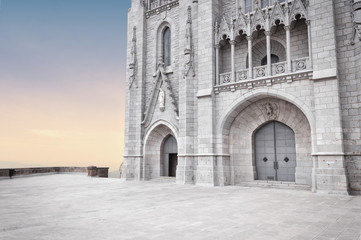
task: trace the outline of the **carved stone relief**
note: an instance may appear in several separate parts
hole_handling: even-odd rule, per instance
[[[174,108],[174,110],[176,114],[176,118],[178,119],[178,105],[173,92],[172,88],[171,83],[168,78],[165,68],[165,65],[162,57],[159,57],[157,65],[157,69],[155,73],[153,75],[155,81],[154,82],[153,88],[150,100],[145,112],[144,121],[143,119],[142,124],[146,127],[148,126],[152,118],[156,104],[158,98],[158,103],[161,111],[163,112],[165,109],[165,93],[163,89],[162,88],[163,83],[165,84],[168,91],[171,102]]]
[[[184,69],[184,73],[183,78],[188,77],[189,73],[192,72],[192,75],[194,78],[195,74],[193,66],[193,56],[192,35],[192,27],[191,22],[192,24],[191,13],[191,8],[192,7],[188,6],[188,15],[186,33],[186,47],[184,51],[185,59]]]
[[[271,102],[267,102],[263,104],[262,103],[261,109],[266,118],[270,120],[274,120],[278,118],[279,114],[279,107],[277,103]]]
[[[158,97],[158,102],[160,110],[161,111],[163,112],[165,109],[165,96],[164,92],[160,87]]]
[[[137,63],[136,52],[136,27],[134,27],[133,30],[133,35],[131,49],[131,60],[129,64],[130,73],[129,74],[129,88],[131,88],[134,82],[136,82]]]
[[[355,38],[358,37],[358,38],[361,42],[361,0],[351,0],[352,6],[352,17],[354,26],[353,35],[351,42],[353,44],[355,44]]]
[[[251,36],[253,32],[259,31],[258,27],[259,25],[261,29],[268,30],[277,23],[275,21],[279,21],[288,27],[292,21],[296,20],[296,16],[300,15],[300,19],[308,19],[307,8],[308,4],[308,0],[299,0],[287,1],[286,4],[282,4],[278,1],[274,2],[273,6],[269,6],[265,9],[261,9],[261,5],[259,0],[255,0],[253,6],[254,6],[253,13],[243,13],[241,9],[237,12],[235,20],[232,16],[227,16],[227,18],[223,14],[221,18],[215,22],[215,34],[216,44],[225,39],[234,40],[242,29],[242,34],[246,34],[247,36]],[[232,26],[233,22],[236,25]],[[361,0],[353,0],[356,1],[361,1]],[[229,17],[232,19],[228,19]]]
[[[162,57],[159,57],[158,61],[157,68],[156,72],[153,75],[153,77],[157,79],[158,79],[160,76],[163,81],[168,81],[168,77],[167,77],[165,69],[165,65]]]

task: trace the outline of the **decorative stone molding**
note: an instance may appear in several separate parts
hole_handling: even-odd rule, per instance
[[[284,11],[279,1],[276,1],[274,5],[273,9],[270,15],[270,22],[271,26],[275,26],[277,20],[280,21],[280,24],[286,24],[285,21],[286,21],[286,17],[284,13]]]
[[[257,31],[257,27],[260,26],[260,29],[266,29],[266,16],[264,12],[258,7],[255,12],[252,18],[251,19],[251,31]]]
[[[137,85],[136,79],[137,67],[136,46],[136,28],[134,25],[133,31],[133,35],[131,49],[131,60],[129,64],[130,73],[129,76],[129,87],[130,89],[135,81]]]
[[[146,109],[144,119],[141,124],[146,127],[148,126],[152,118],[154,111],[156,103],[157,98],[162,98],[164,99],[159,99],[160,109],[162,111],[164,111],[165,107],[165,96],[163,92],[163,97],[160,92],[163,91],[161,87],[162,87],[163,83],[165,83],[167,90],[168,88],[170,99],[171,97],[171,103],[173,104],[174,110],[176,114],[176,118],[178,118],[178,105],[169,80],[166,71],[164,62],[162,57],[160,57],[158,61],[158,65],[157,70],[153,75],[155,79],[154,85],[149,103],[148,107]],[[160,104],[163,103],[162,105]]]
[[[219,43],[221,40],[230,39],[231,35],[231,30],[229,25],[227,21],[225,16],[223,16],[221,20],[219,26],[217,21],[216,23],[215,26],[215,31],[216,43]]]
[[[192,72],[192,75],[190,76],[194,77],[195,75],[194,67],[193,66],[194,58],[192,42],[192,23],[191,10],[191,6],[188,6],[188,10],[187,8],[188,14],[187,25],[186,32],[186,36],[185,34],[187,44],[185,49],[184,52],[185,57],[184,72],[183,76],[184,78],[188,77],[189,73]]]
[[[165,11],[168,11],[175,7],[178,7],[179,5],[179,0],[176,0],[172,1],[166,1],[168,2],[160,6],[156,5],[150,7],[152,8],[145,13],[146,17],[147,18],[148,18],[153,15],[157,15]]]
[[[361,0],[351,0],[352,6],[352,16],[354,27],[353,32],[353,36],[351,42],[352,45],[356,43],[355,42],[356,34],[360,42],[361,40]]]
[[[248,36],[252,36],[253,32],[259,31],[259,28],[268,31],[270,30],[272,26],[275,26],[277,21],[286,26],[290,25],[292,21],[296,21],[296,16],[300,14],[300,18],[308,20],[308,15],[307,11],[308,1],[300,0],[294,0],[290,2],[287,1],[281,4],[279,1],[275,1],[274,5],[272,7],[268,7],[264,9],[261,9],[258,2],[255,5],[256,7],[254,12],[245,14],[240,9],[237,14],[236,19],[230,19],[230,25],[226,19],[223,15],[219,25],[216,21],[215,27],[216,39],[215,43],[218,44],[222,40],[226,39],[235,40],[236,37],[241,34],[245,34]]]
[[[239,90],[244,89],[248,89],[250,90],[254,88],[267,87],[277,84],[286,83],[291,83],[294,81],[307,80],[311,80],[312,78],[312,71],[302,71],[304,72],[299,72],[290,74],[286,74],[278,76],[266,77],[260,79],[252,80],[246,80],[234,83],[230,83],[214,87],[214,93],[217,94],[224,92]]]

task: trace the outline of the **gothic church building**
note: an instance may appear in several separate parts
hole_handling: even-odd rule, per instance
[[[321,193],[348,194],[361,194],[361,4],[361,0],[133,0],[128,16],[127,89],[124,162],[121,176],[125,180],[148,180],[171,176],[177,183],[218,186],[270,184],[304,188]]]

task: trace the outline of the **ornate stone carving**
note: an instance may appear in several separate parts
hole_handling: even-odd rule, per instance
[[[301,0],[294,0],[294,2],[293,2],[290,14],[290,21],[295,20],[296,20],[296,16],[298,15],[302,16],[299,18],[308,19],[307,14],[306,8],[304,4]]]
[[[220,74],[221,78],[222,84],[225,84],[230,83],[231,78],[231,74],[229,73],[223,73],[225,74]]]
[[[157,70],[156,71],[153,75],[154,78],[159,79],[160,76],[162,80],[167,81],[168,81],[168,77],[167,77],[165,69],[165,65],[162,57],[159,57],[157,66]]]
[[[270,21],[271,25],[276,25],[276,21],[279,20],[281,25],[285,23],[285,15],[279,1],[275,1],[273,9],[271,14]]]
[[[238,74],[238,80],[240,81],[247,80],[248,76],[248,70],[242,70],[244,71],[239,71]]]
[[[275,25],[278,20],[280,21],[280,24],[284,24],[285,26],[289,26],[292,21],[296,21],[296,16],[300,15],[302,19],[308,19],[308,15],[307,11],[308,1],[306,0],[299,0],[287,1],[281,4],[278,0],[274,1],[274,5],[271,7],[267,7],[264,9],[260,9],[260,0],[255,0],[253,6],[255,6],[254,12],[245,14],[241,9],[238,9],[238,13],[236,15],[236,19],[228,19],[224,16],[222,16],[221,21],[217,21],[215,25],[215,43],[218,44],[221,40],[226,39],[235,40],[236,35],[244,34],[248,36],[251,36],[253,32],[259,31],[259,28],[268,31]],[[361,1],[359,0],[353,0],[356,1]]]
[[[136,27],[134,27],[133,30],[133,35],[131,49],[131,60],[129,64],[130,73],[129,74],[129,88],[131,88],[134,82],[136,82],[137,65],[136,48]]]
[[[302,60],[298,60],[296,63],[296,66],[297,70],[305,70],[307,67],[306,63],[306,59],[300,59]]]
[[[262,105],[262,110],[265,116],[270,120],[274,120],[278,118],[279,114],[279,108],[278,104],[277,104],[273,102],[267,102],[263,104]]]
[[[165,94],[162,88],[163,83],[165,84],[167,89],[176,114],[176,118],[178,118],[178,105],[169,80],[167,74],[165,70],[165,65],[162,57],[159,57],[157,65],[157,69],[153,76],[155,80],[151,97],[149,100],[149,103],[146,109],[144,119],[141,123],[146,127],[148,126],[152,118],[156,104],[156,101],[158,97],[158,102],[160,106],[160,110],[163,111],[165,110]],[[161,107],[163,106],[164,108]]]
[[[247,34],[247,28],[249,20],[248,20],[247,16],[243,13],[241,9],[239,9],[239,13],[238,13],[235,25],[235,30],[236,34],[239,34],[242,30],[242,34]]]
[[[266,17],[264,12],[258,7],[257,8],[253,16],[252,21],[252,30],[255,31],[257,30],[257,26],[260,26],[260,29],[265,29],[266,22],[265,19]]]
[[[170,0],[168,1],[163,1],[160,6],[157,1],[152,2],[150,8],[145,14],[146,18],[148,18],[153,15],[158,15],[163,12],[168,11],[175,7],[178,7],[179,5],[179,0],[175,0],[171,1]]]
[[[165,96],[164,92],[160,87],[158,97],[158,102],[160,110],[161,111],[163,112],[165,109]]]
[[[255,67],[256,75],[256,77],[264,77],[266,74],[266,66],[258,66],[260,67]]]
[[[285,73],[285,64],[283,63],[279,64],[277,64],[276,67],[276,74],[280,74]]]
[[[185,58],[184,71],[183,78],[188,77],[189,73],[192,72],[192,75],[194,78],[195,74],[193,64],[194,55],[193,55],[192,36],[192,27],[191,8],[192,7],[188,6],[188,15],[186,33],[186,43],[187,43],[186,47],[184,51]]]
[[[352,4],[352,8],[353,12],[352,13],[353,25],[354,23],[353,36],[351,42],[351,44],[355,44],[355,40],[356,36],[358,37],[361,42],[361,0],[351,0]]]
[[[230,27],[225,17],[226,16],[223,16],[219,25],[218,26],[218,22],[215,23],[215,31],[216,43],[218,43],[222,40],[226,39],[230,39],[231,31],[230,32]]]

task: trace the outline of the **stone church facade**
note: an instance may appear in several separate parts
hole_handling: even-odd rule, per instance
[[[290,183],[301,186],[307,186],[315,192],[343,194],[361,194],[361,0],[155,0],[133,0],[128,16],[127,89],[124,163],[122,169],[122,178],[126,180],[148,180],[164,177],[175,177],[177,183],[218,186],[263,182]]]

